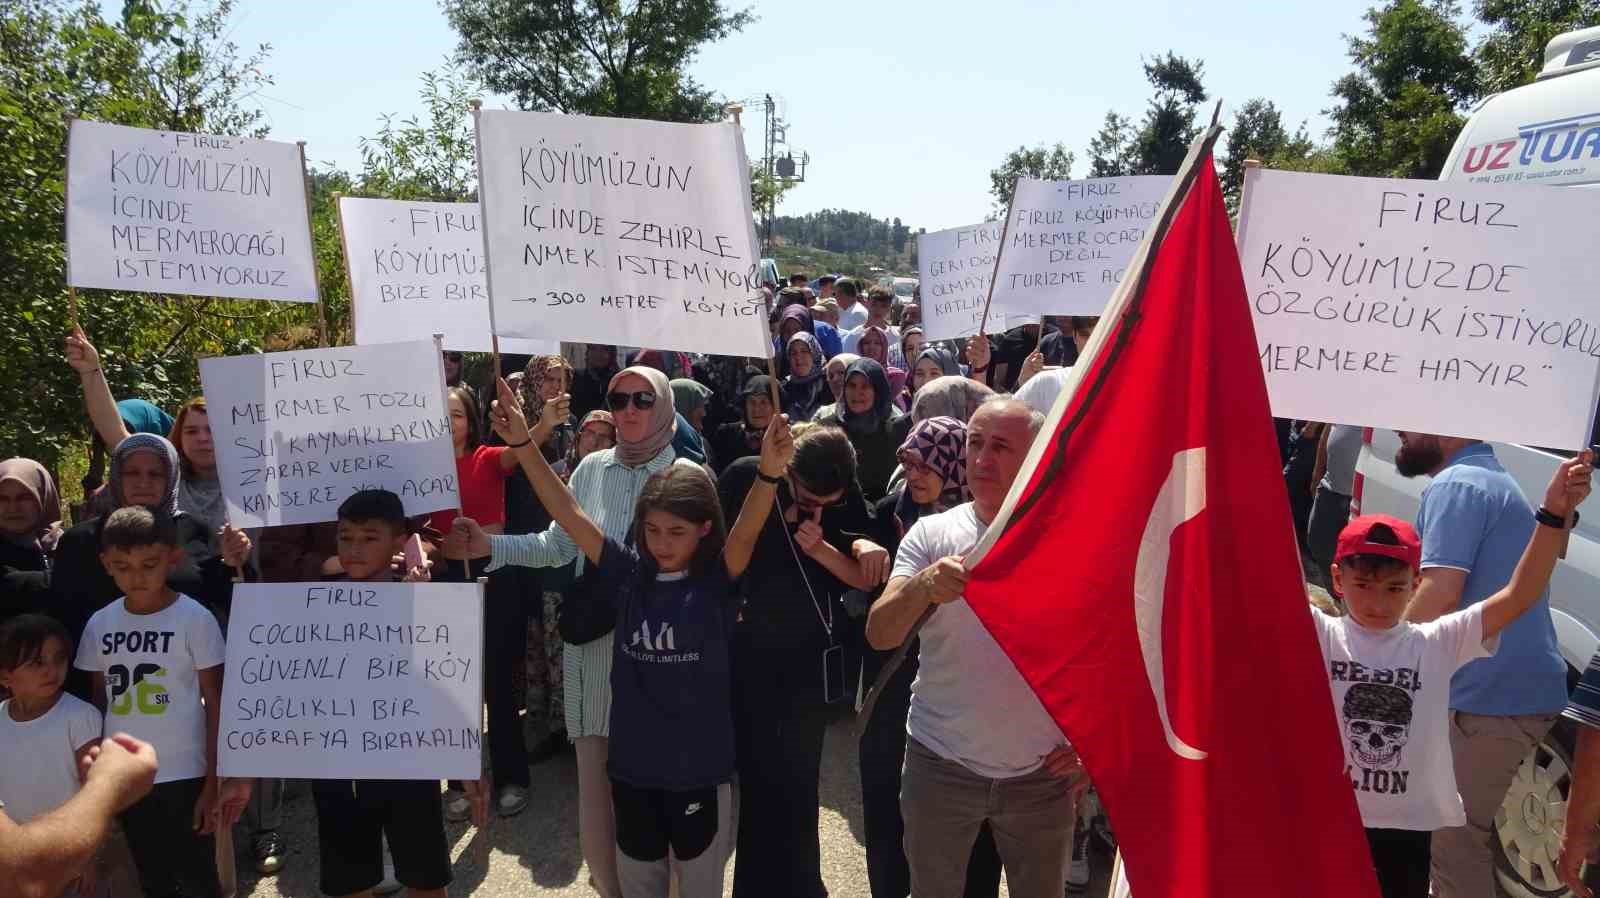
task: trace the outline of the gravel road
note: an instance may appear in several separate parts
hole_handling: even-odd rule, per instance
[[[520,898],[527,895],[593,897],[578,848],[575,761],[569,752],[532,767],[532,801],[528,809],[515,818],[496,819],[483,832],[465,824],[446,824],[454,861],[455,880],[449,894],[479,898]],[[821,828],[823,876],[832,898],[868,898],[858,775],[850,720],[841,720],[828,731],[823,765]],[[258,879],[245,856],[239,857],[240,895],[255,898],[321,898],[316,885],[315,820],[308,791],[301,785],[292,788],[285,812],[285,834],[291,842],[286,867],[278,876]],[[1109,860],[1097,854],[1090,898],[1104,897]],[[248,840],[240,828],[239,849],[245,852]],[[726,887],[731,891],[731,867]]]

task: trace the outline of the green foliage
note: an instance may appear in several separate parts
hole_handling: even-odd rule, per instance
[[[859,256],[857,261],[865,265],[880,264],[884,267],[906,267],[909,263],[904,257],[908,248],[915,248],[910,236],[911,230],[898,219],[877,219],[868,213],[826,209],[800,216],[779,216],[774,218],[773,227],[775,242],[806,246],[837,254]]]
[[[0,326],[0,382],[8,388],[8,413],[0,422],[0,452],[30,456],[56,470],[71,447],[82,445],[88,434],[77,376],[59,359],[69,317],[65,285],[64,206],[65,138],[69,115],[145,127],[216,133],[260,133],[259,114],[242,104],[252,91],[268,81],[258,68],[266,46],[245,58],[224,35],[231,2],[221,0],[196,12],[186,3],[129,2],[120,21],[106,20],[94,5],[56,0],[13,0],[0,20],[0,146],[0,182],[8,186],[0,207]],[[197,357],[244,350],[260,335],[305,312],[301,307],[279,306],[282,311],[251,314],[256,304],[92,290],[79,297],[80,321],[91,335],[102,335],[104,370],[118,396],[141,396],[171,407],[197,392]]]
[[[1021,146],[1007,154],[1000,166],[990,172],[990,191],[995,200],[997,210],[1001,215],[1009,207],[1017,180],[1023,177],[1047,180],[1069,180],[1075,155],[1059,142],[1051,148],[1041,144],[1032,148]]]
[[[1198,106],[1208,98],[1203,85],[1204,62],[1188,60],[1169,51],[1166,55],[1143,63],[1145,76],[1155,90],[1148,104],[1142,124],[1135,130],[1130,118],[1108,111],[1103,127],[1089,145],[1091,159],[1090,178],[1145,174],[1171,174],[1176,172],[1199,130],[1196,120]]]
[[[754,19],[748,11],[728,12],[719,0],[662,0],[625,4],[609,0],[550,0],[546,2],[507,2],[503,0],[443,0],[445,14],[460,37],[459,57],[491,90],[513,96],[521,109],[690,122],[714,121],[722,116],[722,103],[688,74],[687,68],[702,45],[736,34]]]
[[[1543,50],[1550,40],[1565,32],[1600,24],[1600,0],[1477,0],[1476,16],[1491,29],[1474,50],[1485,94],[1503,91],[1532,82],[1543,65]]]
[[[475,136],[468,104],[477,92],[461,71],[452,65],[441,70],[423,73],[420,97],[427,114],[425,120],[414,116],[397,123],[393,114],[384,115],[377,136],[360,140],[363,169],[358,190],[361,195],[399,199],[448,202],[473,200],[476,196]]]
[[[1108,109],[1103,127],[1089,145],[1091,164],[1089,178],[1113,177],[1127,174],[1132,170],[1133,162],[1131,154],[1134,134],[1130,120]]]
[[[1274,168],[1283,168],[1311,155],[1314,147],[1303,125],[1292,135],[1283,125],[1281,114],[1275,104],[1263,98],[1256,98],[1248,101],[1236,112],[1233,125],[1229,131],[1227,151],[1222,159],[1220,178],[1230,208],[1236,207],[1243,180],[1246,159],[1256,159]]]
[[[1336,82],[1332,90],[1338,104],[1327,112],[1333,120],[1333,150],[1349,172],[1360,175],[1417,178],[1435,178],[1465,120],[1460,111],[1480,93],[1478,74],[1467,51],[1467,35],[1454,0],[1392,0],[1383,9],[1370,9],[1365,16],[1370,26],[1367,35],[1349,38],[1349,55],[1357,68]]]

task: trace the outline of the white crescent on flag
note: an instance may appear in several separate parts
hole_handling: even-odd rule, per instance
[[[1191,760],[1204,760],[1208,753],[1191,746],[1175,734],[1171,725],[1164,686],[1163,621],[1171,538],[1176,529],[1202,512],[1206,504],[1205,448],[1182,450],[1174,456],[1171,468],[1155,500],[1142,537],[1136,561],[1134,588],[1134,606],[1138,636],[1145,667],[1168,745],[1176,755]]]

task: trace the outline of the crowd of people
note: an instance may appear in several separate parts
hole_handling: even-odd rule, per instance
[[[772,361],[588,344],[578,367],[561,356],[512,357],[472,385],[461,353],[444,356],[461,509],[408,519],[393,492],[365,489],[346,498],[335,522],[244,531],[227,524],[204,397],[168,414],[143,400],[113,396],[90,338],[77,329],[65,339],[63,362],[79,374],[96,443],[82,503],[67,521],[52,474],[27,458],[0,462],[0,793],[0,844],[61,825],[62,813],[118,815],[146,897],[218,895],[212,834],[239,821],[258,873],[283,869],[282,780],[219,780],[216,759],[225,629],[234,581],[465,581],[486,576],[484,669],[488,762],[479,781],[315,780],[320,889],[330,897],[394,891],[443,896],[452,878],[445,823],[517,815],[542,804],[530,791],[530,765],[569,749],[577,759],[580,848],[594,889],[605,898],[721,896],[730,855],[735,897],[826,896],[818,829],[824,733],[830,722],[857,711],[865,851],[873,898],[992,896],[1052,897],[1088,886],[1090,785],[1071,745],[963,598],[966,555],[998,512],[1098,321],[1063,317],[962,341],[927,341],[917,305],[846,278],[797,276],[771,294]],[[1348,516],[1358,429],[1284,421],[1286,470],[1310,580],[1333,588],[1314,618],[1383,895],[1492,895],[1489,826],[1520,759],[1561,713],[1589,726],[1600,722],[1600,664],[1570,708],[1545,587],[1589,484],[1592,457],[1563,462],[1537,510],[1479,441],[1402,433],[1401,472],[1432,476],[1418,523]],[[96,755],[122,771],[159,757],[155,782],[89,805]],[[1592,847],[1600,803],[1600,769],[1587,771],[1581,825],[1567,827],[1573,853]],[[101,895],[91,861],[35,893]],[[420,535],[427,560],[409,563],[402,548]]]

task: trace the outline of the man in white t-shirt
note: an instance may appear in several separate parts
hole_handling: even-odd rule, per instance
[[[919,669],[913,685],[901,799],[912,894],[921,898],[954,898],[963,894],[968,857],[981,824],[989,821],[1004,866],[1009,892],[1015,898],[1058,898],[1063,891],[1074,819],[1075,785],[1083,770],[1061,731],[962,596],[967,575],[962,560],[994,518],[1043,423],[1043,416],[1012,398],[1001,396],[983,402],[968,424],[967,477],[974,501],[917,521],[901,542],[889,583],[869,614],[866,637],[880,651],[899,646],[926,609],[937,608],[920,631]]]
[[[847,334],[851,331],[865,324],[868,319],[868,312],[859,295],[860,289],[856,281],[850,278],[841,278],[831,285],[834,291],[830,294],[825,287],[823,297],[836,299],[839,309],[839,319],[837,327],[842,334]]]
[[[889,322],[895,297],[891,289],[877,285],[868,292],[866,320],[848,331],[843,338],[843,352],[859,354],[859,342],[869,326],[880,328],[887,334],[888,365],[904,370],[908,368],[900,346],[900,330]],[[841,327],[847,317],[841,304]]]

